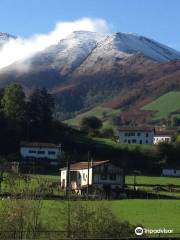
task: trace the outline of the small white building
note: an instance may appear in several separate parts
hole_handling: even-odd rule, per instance
[[[171,143],[172,139],[171,135],[165,132],[161,131],[157,132],[156,130],[154,137],[154,142],[153,140],[154,144],[157,144],[163,142],[167,143]]]
[[[31,142],[21,142],[20,145],[20,153],[22,158],[27,160],[30,159],[40,159],[53,160],[57,160],[61,152],[61,145],[58,145],[50,143]]]
[[[124,189],[124,182],[125,182],[123,170],[111,164],[109,160],[105,160],[107,161],[92,161],[88,163],[89,162],[81,162],[73,164],[70,165],[70,180],[71,188],[74,190],[80,190],[84,188],[87,188],[87,186],[95,188],[102,190],[105,190]],[[61,186],[62,188],[66,188],[67,184],[67,168],[62,168],[61,171]],[[88,180],[88,174],[89,176],[89,183]]]
[[[180,177],[180,169],[168,168],[164,169],[162,169],[162,174],[160,175],[165,176],[175,176]]]
[[[127,128],[120,128],[118,132],[118,140],[120,143],[127,144],[153,144],[154,137],[155,131],[155,129],[154,128],[140,127],[136,127],[132,128],[131,127]]]

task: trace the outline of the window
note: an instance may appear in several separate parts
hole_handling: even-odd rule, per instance
[[[132,143],[136,143],[136,139],[134,139],[133,138]]]
[[[131,142],[129,139],[128,141],[129,145]]]
[[[141,133],[139,132],[138,131],[137,136],[141,136]]]
[[[139,143],[142,144],[142,140],[141,139]]]
[[[36,151],[34,150],[29,150],[30,155],[31,154],[36,153]]]
[[[148,143],[148,140],[146,140],[146,143]]]
[[[48,151],[48,154],[51,155],[55,155],[55,151]]]
[[[45,151],[39,151],[36,153],[41,154],[45,154]]]
[[[125,138],[124,143],[127,143],[127,140]]]
[[[124,133],[124,136],[128,136],[128,134],[126,133]]]
[[[116,174],[110,174],[110,180],[116,180]]]
[[[107,179],[107,175],[103,173],[101,175],[101,180],[106,180]]]
[[[150,134],[146,133],[146,137],[150,136],[148,135]]]

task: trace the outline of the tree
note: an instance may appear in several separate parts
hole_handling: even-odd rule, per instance
[[[81,122],[81,129],[89,133],[97,133],[97,132],[102,126],[102,121],[98,118],[94,116],[90,116],[92,117],[84,117]]]
[[[172,127],[176,127],[180,126],[180,118],[176,116],[173,116],[172,119]]]
[[[47,91],[44,87],[43,89],[35,89],[34,91],[29,98],[28,107],[28,121],[31,121],[38,125],[44,126],[44,125],[46,126],[50,124],[52,120],[53,110],[54,105],[54,101],[52,97]]]
[[[25,98],[25,94],[21,86],[16,84],[11,84],[5,88],[3,96],[1,102],[2,110],[7,118],[14,121],[19,122],[21,122],[25,120],[26,105]]]

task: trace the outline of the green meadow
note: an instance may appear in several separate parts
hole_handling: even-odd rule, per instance
[[[160,119],[168,117],[169,114],[180,109],[180,91],[172,91],[165,94],[163,95],[152,102],[146,105],[141,109],[145,110],[149,110],[156,111],[155,116],[154,114],[154,119]]]
[[[128,221],[132,224],[137,226],[142,225],[147,228],[165,228],[172,229],[179,234],[180,230],[180,224],[179,226],[180,218],[180,201],[176,200],[136,200],[130,199],[132,200],[124,200],[104,201],[109,205],[116,217],[120,220],[124,221]],[[48,225],[49,229],[60,230],[63,222],[61,215],[62,211],[67,211],[67,203],[63,201],[43,201],[43,206],[42,217],[45,224]],[[90,204],[94,204],[91,201]],[[73,208],[70,209],[73,211]]]
[[[160,177],[156,176],[136,176],[136,182],[137,184],[158,185],[176,185],[180,186],[180,178],[176,177],[164,177],[158,176]],[[126,176],[126,184],[134,184],[134,176]]]

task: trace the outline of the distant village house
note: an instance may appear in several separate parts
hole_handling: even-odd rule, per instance
[[[143,127],[129,127],[127,128],[120,128],[118,132],[118,140],[120,143],[127,144],[157,144],[161,142],[171,143],[172,139],[171,134],[161,131],[156,131],[155,128]]]
[[[50,161],[52,164],[57,161],[61,153],[61,146],[60,144],[58,145],[50,143],[31,142],[21,142],[20,145],[20,151],[21,157],[25,160],[37,160]]]
[[[180,169],[170,168],[166,168],[162,169],[162,174],[160,175],[165,176],[175,176],[173,177],[177,176],[175,177],[180,177]]]
[[[138,127],[132,128],[128,127],[130,128],[120,128],[119,130],[118,139],[120,143],[129,144],[153,144],[153,139],[155,131],[155,129],[153,128],[144,128]]]

